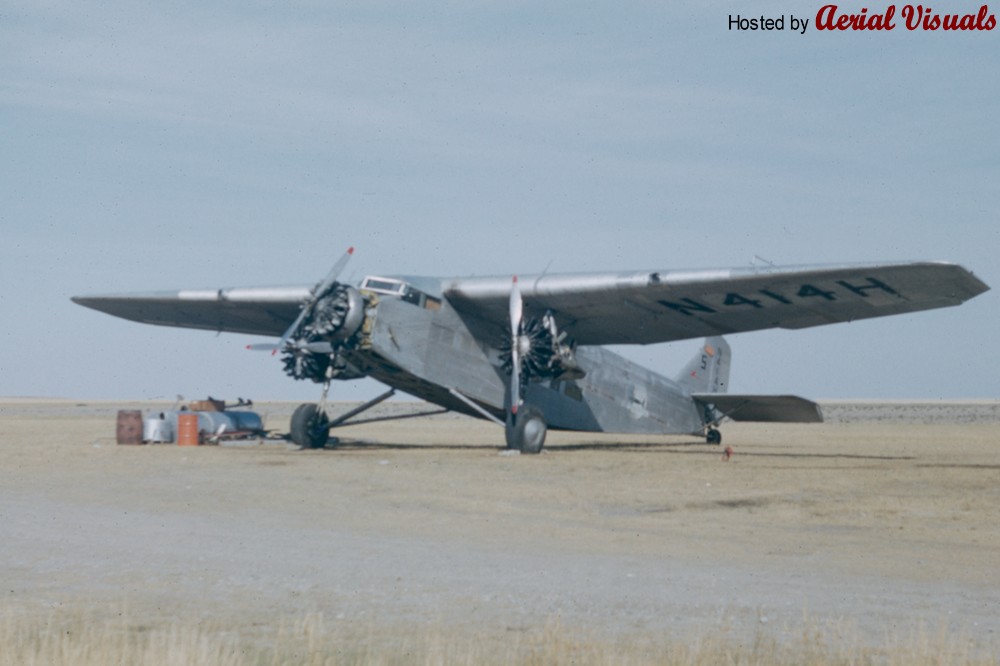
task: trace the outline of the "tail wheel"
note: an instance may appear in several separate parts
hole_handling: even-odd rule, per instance
[[[290,433],[292,441],[303,448],[324,448],[329,439],[329,419],[324,411],[320,410],[316,404],[306,403],[297,407],[291,418]]]
[[[538,454],[542,450],[547,432],[547,426],[542,413],[538,408],[530,405],[525,405],[515,414],[508,414],[505,432],[508,449],[517,449],[526,454]]]

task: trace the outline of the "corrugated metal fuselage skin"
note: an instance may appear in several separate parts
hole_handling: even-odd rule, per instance
[[[351,353],[351,360],[369,375],[393,387],[472,416],[481,416],[449,392],[453,389],[502,419],[505,410],[506,376],[499,364],[496,345],[505,333],[495,325],[460,316],[445,300],[437,310],[427,309],[398,299],[384,298],[374,307],[367,344]],[[686,391],[674,382],[601,347],[578,347],[576,357],[587,376],[574,381],[546,380],[529,384],[524,401],[541,409],[550,428],[556,429],[653,434],[694,434],[703,432],[702,412]],[[482,334],[483,329],[497,328],[492,340]],[[480,335],[471,333],[469,326],[474,326]]]

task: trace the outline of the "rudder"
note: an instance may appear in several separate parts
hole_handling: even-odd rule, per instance
[[[676,378],[675,381],[691,393],[725,393],[728,389],[730,366],[730,347],[722,336],[713,336],[705,339],[701,348]]]

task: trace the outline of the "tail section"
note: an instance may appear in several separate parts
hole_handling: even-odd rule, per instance
[[[700,350],[674,380],[692,394],[719,393],[727,393],[730,370],[730,348],[727,342],[720,336],[706,338]]]

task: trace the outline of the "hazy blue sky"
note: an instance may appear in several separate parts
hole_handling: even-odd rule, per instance
[[[961,263],[1000,289],[1000,87],[1000,30],[984,33],[910,33],[744,32],[728,31],[729,14],[814,17],[822,2],[581,3],[577,2],[114,2],[4,0],[0,13],[0,394],[139,399],[173,395],[311,399],[319,390],[285,378],[276,359],[243,350],[247,337],[135,325],[73,305],[70,295],[158,289],[313,283],[350,244],[359,248],[346,273],[481,274],[743,266],[757,254],[777,264],[940,258]],[[811,397],[999,397],[997,292],[990,292],[959,308],[796,332],[764,332],[732,336],[735,392],[796,392]],[[630,356],[673,376],[697,342],[628,350]],[[379,388],[369,381],[340,386],[337,397],[369,396]],[[981,3],[952,3],[956,11],[976,11]]]

